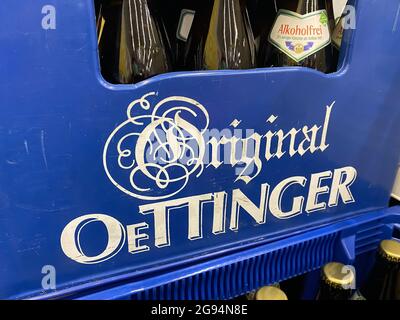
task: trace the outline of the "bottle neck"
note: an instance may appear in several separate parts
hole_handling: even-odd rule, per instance
[[[241,1],[239,0],[214,0],[213,3],[213,11],[218,11],[221,13],[229,13],[237,11],[241,11]]]
[[[349,300],[353,294],[353,290],[349,288],[345,288],[340,286],[341,285],[335,285],[328,283],[325,279],[321,280],[320,289],[318,297],[318,300]]]
[[[274,2],[275,10],[278,11],[279,9],[283,9],[292,11],[301,14],[305,14],[313,12],[319,10],[326,9],[325,6],[325,0],[300,0],[296,1],[290,0],[274,0]]]
[[[319,4],[320,1],[318,0],[299,0],[297,8],[297,12],[300,13],[308,13],[316,11],[322,9]]]

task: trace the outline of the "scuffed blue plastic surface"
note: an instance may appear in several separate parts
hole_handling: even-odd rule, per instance
[[[44,294],[63,296],[130,277],[142,277],[166,268],[222,254],[257,243],[263,243],[300,233],[335,220],[386,207],[398,161],[400,107],[400,63],[397,55],[400,50],[400,35],[398,23],[399,0],[360,0],[357,7],[357,29],[345,37],[342,57],[343,65],[338,73],[327,75],[308,69],[294,68],[166,74],[132,86],[108,85],[101,77],[98,63],[93,5],[91,0],[53,1],[56,11],[56,30],[42,30],[42,2],[31,0],[22,4],[17,1],[3,0],[0,14],[0,185],[0,298],[38,297]],[[104,147],[113,130],[126,120],[128,104],[150,92],[158,93],[148,99],[152,104],[172,96],[185,96],[200,102],[207,110],[211,128],[225,129],[236,119],[241,121],[239,127],[263,134],[270,129],[282,130],[323,123],[326,106],[335,101],[330,120],[328,139],[329,146],[324,152],[262,161],[262,171],[249,184],[236,180],[235,166],[223,165],[218,168],[205,168],[199,177],[192,176],[184,189],[167,200],[225,191],[230,198],[233,189],[239,189],[255,203],[259,205],[261,184],[266,183],[275,186],[284,179],[294,176],[309,177],[313,173],[350,166],[357,170],[357,178],[350,188],[356,201],[309,214],[303,213],[290,219],[278,219],[267,212],[266,224],[257,224],[246,213],[241,213],[238,231],[229,230],[230,208],[228,212],[225,234],[212,234],[212,210],[205,209],[202,222],[203,232],[201,239],[189,240],[187,215],[184,207],[173,212],[169,223],[171,246],[155,247],[153,214],[142,215],[138,207],[156,202],[138,199],[121,191],[107,177],[103,161]],[[126,240],[118,253],[106,261],[95,264],[81,264],[67,257],[61,248],[60,239],[65,226],[76,218],[88,214],[104,214],[116,219],[124,226],[146,222],[149,239],[143,242],[150,247],[146,252],[130,254]],[[91,256],[99,254],[107,245],[105,228],[99,223],[84,229],[80,236],[85,254]],[[117,164],[116,140],[112,140],[113,151],[106,155],[108,167],[119,183],[126,185],[130,175]],[[42,267],[55,266],[57,289],[42,289]],[[284,207],[289,209],[293,197],[306,196],[306,189],[294,187],[287,190],[282,201]],[[135,107],[134,116],[147,115],[149,110]],[[265,121],[272,115],[278,116],[275,128]],[[172,185],[160,191],[164,194],[175,191]],[[326,194],[320,196],[320,201],[328,201]]]

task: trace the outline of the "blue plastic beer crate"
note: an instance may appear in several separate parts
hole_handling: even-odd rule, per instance
[[[344,33],[339,70],[331,75],[304,68],[269,68],[245,71],[185,72],[161,75],[134,85],[113,85],[104,81],[101,75],[97,50],[94,5],[92,0],[60,1],[28,1],[22,5],[17,1],[3,0],[0,15],[0,233],[0,298],[52,298],[77,296],[126,281],[132,283],[169,270],[181,270],[185,265],[203,262],[259,245],[281,242],[283,251],[286,238],[297,236],[299,241],[309,232],[320,232],[322,227],[346,219],[363,219],[387,206],[399,158],[400,82],[400,60],[399,4],[397,0],[356,1],[356,29]]]
[[[394,239],[400,242],[400,206],[390,209],[373,212],[339,222],[271,243],[255,247],[242,252],[233,253],[222,257],[142,279],[138,279],[106,289],[89,292],[72,298],[86,300],[132,299],[139,300],[216,300],[233,299],[257,289],[265,285],[270,285],[296,277],[303,276],[298,284],[298,299],[315,299],[318,292],[321,275],[320,267],[329,262],[335,261],[345,264],[347,268],[353,268],[356,276],[356,282],[352,286],[358,287],[365,282],[369,272],[372,268],[380,241],[387,239]],[[349,272],[345,268],[342,272]]]

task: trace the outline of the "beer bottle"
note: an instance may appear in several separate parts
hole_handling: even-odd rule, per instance
[[[349,300],[353,293],[352,287],[355,282],[355,275],[353,269],[350,268],[341,263],[332,262],[325,265],[322,270],[319,293],[318,292],[317,300]]]
[[[278,283],[262,287],[257,290],[254,290],[248,293],[244,296],[240,297],[240,300],[288,300],[286,295],[283,290],[281,290],[279,283]]]
[[[168,50],[164,43],[165,41],[161,33],[159,23],[155,17],[151,8],[148,0],[114,0],[103,4],[102,8],[102,12],[104,23],[102,34],[99,40],[99,51],[102,73],[104,78],[110,82],[127,84],[132,83],[136,83],[155,75],[171,71],[171,64]]]
[[[103,4],[102,1],[97,1],[96,3],[95,1],[95,6],[96,24],[96,29],[98,37],[100,36],[100,29],[102,20],[104,21],[104,19],[102,19],[102,9]]]
[[[316,69],[322,72],[329,72],[333,71],[332,64],[332,55],[331,34],[334,27],[332,0],[274,0],[274,8],[276,15],[275,20],[268,36],[268,41],[263,41],[262,46],[270,46],[270,49],[266,49],[260,48],[260,56],[261,66],[302,66]]]
[[[307,299],[306,295],[309,291],[307,287],[308,286],[308,282],[307,280],[310,275],[310,273],[299,275],[298,276],[285,280],[280,283],[280,289],[284,291],[286,294],[288,298],[288,300],[298,300]],[[312,295],[311,293],[310,296]]]
[[[376,260],[371,272],[369,275],[367,280],[363,286],[359,290],[358,295],[368,300],[400,300],[400,242],[395,240],[383,240],[380,244],[376,258]]]
[[[254,39],[249,20],[245,0],[206,0],[204,1],[198,1],[196,12],[191,30],[186,44],[185,57],[185,65],[188,70],[208,70],[231,69],[247,69],[255,67],[255,50]]]
[[[157,0],[160,4],[159,6],[162,10],[163,16],[166,22],[166,26],[169,36],[171,44],[174,69],[175,71],[185,70],[184,62],[185,56],[186,44],[191,29],[195,14],[196,6],[197,6],[196,1],[200,0],[175,0],[173,1]]]
[[[332,0],[333,8],[335,25],[337,25],[339,21],[342,17],[344,11],[347,4],[348,0],[334,0],[333,2]]]
[[[120,44],[121,18],[122,0],[116,0],[107,2],[102,1],[101,6],[98,6],[97,19],[97,25],[98,47],[101,72],[105,80],[112,83],[118,83],[118,55]]]
[[[268,53],[265,51],[270,49],[270,47],[263,44],[268,43],[268,36],[275,18],[276,13],[275,10],[274,1],[256,0],[247,0],[247,6],[249,13],[253,34],[255,39],[256,51],[258,53],[256,58],[258,59],[261,57],[268,57]],[[255,64],[260,65],[263,63],[257,61]],[[259,45],[262,43],[263,45]]]
[[[288,300],[287,296],[279,287],[275,286],[264,286],[256,291],[253,300]]]
[[[339,59],[339,54],[341,46],[343,35],[344,30],[342,24],[342,19],[340,19],[337,25],[336,25],[332,35],[333,51],[334,57],[334,61],[338,61]]]
[[[335,26],[332,33],[333,55],[333,60],[336,65],[338,64],[340,51],[342,40],[344,30],[343,26],[344,12],[347,0],[342,0],[334,3],[335,22]]]

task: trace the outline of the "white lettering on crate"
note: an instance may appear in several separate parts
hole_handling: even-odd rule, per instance
[[[303,156],[307,154],[324,153],[329,147],[328,134],[331,115],[335,102],[323,108],[320,124],[297,126],[288,130],[278,129],[279,116],[271,115],[265,119],[267,128],[262,134],[250,129],[241,130],[242,120],[234,119],[225,130],[209,129],[210,119],[207,109],[199,102],[191,98],[179,96],[168,97],[152,105],[151,101],[158,97],[154,91],[128,104],[127,119],[115,128],[107,140],[103,152],[103,164],[107,177],[118,190],[132,197],[147,201],[138,207],[136,214],[141,215],[146,222],[124,225],[114,217],[104,213],[87,214],[70,221],[61,233],[61,247],[65,255],[78,263],[87,264],[96,264],[112,258],[125,246],[130,254],[142,254],[154,248],[170,247],[175,236],[171,232],[171,224],[182,223],[181,230],[190,241],[200,241],[206,233],[208,237],[240,232],[241,228],[266,224],[272,219],[285,220],[304,214],[311,215],[328,207],[337,207],[339,203],[348,204],[355,201],[350,188],[356,179],[358,170],[350,166],[309,174],[288,177],[275,184],[268,183],[264,165],[269,161]],[[256,191],[250,194],[237,186],[232,189],[177,198],[178,194],[208,171],[212,171],[210,186],[256,183],[254,179],[258,177]],[[96,241],[91,237],[82,237],[85,231],[92,222],[101,223],[104,227],[102,243],[96,254],[85,253],[88,244],[83,241]],[[217,170],[225,169],[223,180],[219,184]],[[234,172],[231,181],[226,176],[227,168]],[[209,223],[203,225],[203,214]]]
[[[187,229],[182,226],[181,232],[187,232],[187,238],[192,241],[202,239],[204,231],[203,222],[203,213],[205,206],[212,206],[212,229],[207,231],[212,232],[215,236],[229,232],[239,232],[239,220],[245,216],[252,218],[255,225],[261,225],[268,222],[267,213],[279,219],[287,219],[292,218],[305,212],[310,213],[323,210],[328,206],[334,207],[339,205],[339,200],[346,204],[354,202],[354,198],[350,189],[357,176],[357,170],[352,167],[344,167],[329,171],[314,173],[309,178],[302,176],[296,176],[285,179],[273,187],[267,183],[262,184],[259,191],[257,201],[253,202],[249,197],[239,189],[235,189],[230,193],[223,191],[164,201],[139,206],[139,212],[143,215],[152,215],[154,223],[154,237],[151,244],[158,248],[171,246],[170,220],[188,221]],[[61,236],[61,246],[64,253],[70,258],[80,263],[89,264],[98,263],[110,259],[118,253],[127,241],[128,251],[133,254],[142,253],[150,250],[150,240],[146,230],[150,227],[146,222],[129,225],[125,228],[119,221],[112,217],[104,214],[87,214],[79,217],[71,221],[64,229]],[[80,235],[84,228],[92,222],[101,222],[105,226],[107,233],[106,245],[102,252],[94,256],[88,256],[81,250],[84,246],[81,242]],[[290,208],[285,210],[282,207],[282,198],[287,190],[296,185],[302,187],[304,196],[300,195],[290,200]],[[319,200],[319,195],[328,194],[327,202]],[[227,204],[229,200],[231,210],[227,213]],[[184,213],[185,217],[182,216],[181,208],[185,208]]]
[[[323,152],[328,148],[327,137],[331,113],[335,102],[326,107],[323,124],[310,127],[306,125],[298,128],[292,128],[286,132],[282,130],[270,130],[260,133],[248,129],[244,130],[238,128],[242,121],[236,119],[224,130],[209,129],[209,116],[205,106],[190,98],[178,96],[169,97],[157,103],[151,112],[151,104],[148,98],[156,94],[152,92],[133,102],[127,108],[127,120],[117,126],[106,141],[103,156],[103,163],[106,174],[116,188],[133,197],[144,200],[159,200],[169,198],[181,192],[189,183],[202,175],[205,170],[218,169],[224,164],[236,168],[237,177],[234,182],[242,181],[248,184],[260,174],[263,168],[263,160],[268,161],[285,157],[303,156],[308,153],[313,154],[318,151]],[[279,117],[271,114],[265,122],[272,127],[276,127]],[[137,110],[137,106],[150,113],[144,115]]]

